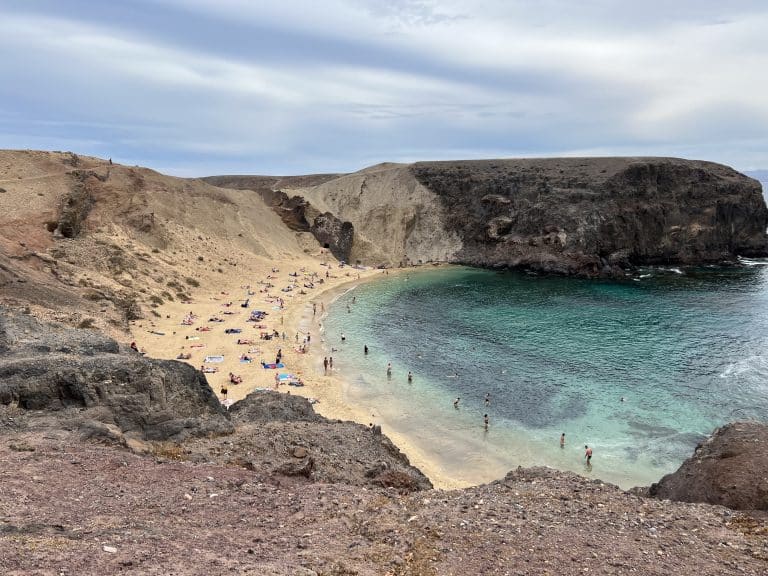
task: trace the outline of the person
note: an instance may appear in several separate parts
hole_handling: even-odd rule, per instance
[[[390,378],[391,378],[392,374],[392,371],[391,362],[388,362],[387,367],[387,377]]]
[[[313,303],[313,316],[317,315],[316,314],[316,310],[317,306],[316,303]]]
[[[311,333],[308,332],[306,338],[306,342],[308,345],[311,341]]]
[[[138,353],[139,351],[138,347],[135,341],[133,342],[131,342],[130,347],[132,350]]]
[[[453,405],[455,409],[458,409],[460,400],[460,397],[458,397],[454,400]]]
[[[324,372],[327,373],[328,369],[328,363],[329,365],[328,357],[324,357],[323,364],[324,368]]]
[[[332,372],[333,369],[333,356],[329,357],[329,368]]]
[[[563,448],[564,448],[565,444],[565,433],[562,433],[560,439],[560,447]]]
[[[342,343],[345,342],[346,338],[344,334],[345,333],[341,333],[341,339]]]
[[[368,347],[366,346],[368,345],[364,345],[364,355],[367,355],[369,351]]]
[[[484,402],[486,407],[490,405],[490,394],[488,393],[486,393]]]
[[[412,372],[409,371],[407,376],[407,380],[409,383],[412,382],[413,378]]]
[[[356,302],[356,297],[353,296],[352,300],[352,304],[355,304]]]
[[[587,445],[585,445],[585,456],[586,462],[588,466],[591,464],[592,453],[593,453],[592,449]]]
[[[227,398],[228,390],[226,386],[224,385],[221,386],[220,392],[223,398],[225,399]]]
[[[487,413],[485,414],[484,415],[484,427],[487,432],[489,425],[489,418]]]

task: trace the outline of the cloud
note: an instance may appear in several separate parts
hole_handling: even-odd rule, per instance
[[[605,153],[674,153],[752,166],[768,166],[761,138],[768,128],[767,80],[768,52],[763,38],[768,12],[759,2],[738,2],[738,10],[715,2],[684,0],[668,5],[656,0],[640,4],[593,0],[577,3],[555,0],[536,3],[492,0],[460,1],[397,0],[390,2],[340,0],[257,3],[246,0],[146,0],[95,5],[84,1],[9,2],[0,9],[0,50],[23,57],[0,59],[0,130],[9,146],[61,147],[68,139],[79,152],[129,158],[162,170],[165,166],[186,174],[237,168],[239,172],[300,172],[353,170],[370,161],[520,155],[570,154],[593,150]]]

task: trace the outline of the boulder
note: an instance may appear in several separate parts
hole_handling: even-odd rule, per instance
[[[81,330],[40,322],[30,316],[14,314],[0,306],[0,345],[5,350],[0,359],[0,404],[17,406],[24,411],[60,414],[62,419],[75,419],[85,426],[85,433],[103,436],[115,435],[115,428],[140,440],[182,440],[189,436],[231,433],[234,429],[227,412],[222,407],[202,374],[189,365],[173,361],[149,359],[128,350],[124,350],[113,340],[89,330]],[[100,429],[96,422],[107,426]]]
[[[752,422],[736,422],[719,428],[706,440],[697,447],[692,457],[686,460],[676,472],[667,475],[649,488],[649,495],[659,498],[687,502],[701,502],[725,506],[732,509],[747,510],[768,510],[768,425]]]

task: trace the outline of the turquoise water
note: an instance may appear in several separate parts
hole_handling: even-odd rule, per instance
[[[388,276],[360,286],[336,299],[324,324],[326,346],[332,347],[335,364],[349,383],[346,400],[369,408],[372,420],[406,435],[449,476],[476,483],[496,479],[513,467],[539,465],[572,470],[628,487],[647,484],[676,469],[703,437],[721,424],[736,419],[768,420],[768,268],[753,260],[743,267],[722,268],[647,270],[626,281],[583,280],[458,268],[438,269]],[[583,458],[585,443],[594,448],[593,466],[587,470]],[[566,448],[559,447],[560,433],[566,432]],[[394,367],[391,379],[386,376],[387,361]],[[491,423],[485,431],[483,415],[487,413]],[[458,409],[453,407],[454,398],[461,397]]]

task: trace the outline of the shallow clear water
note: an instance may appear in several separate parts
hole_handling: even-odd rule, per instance
[[[344,294],[334,303],[324,325],[326,345],[335,347],[335,364],[350,383],[347,400],[368,407],[377,422],[405,433],[449,475],[472,482],[492,481],[516,466],[546,465],[597,477],[626,487],[650,483],[678,467],[703,437],[725,421],[748,418],[768,420],[768,269],[756,261],[750,267],[646,270],[636,278],[623,281],[583,280],[458,268],[420,271],[405,275],[386,276]],[[593,468],[586,469],[583,459],[584,444],[594,447]],[[393,362],[392,379],[386,377],[386,362]],[[560,432],[566,433],[566,447],[559,448]],[[485,412],[491,421],[487,432],[482,424]],[[413,383],[407,383],[407,371],[413,371]],[[461,397],[458,410],[453,407],[454,398]]]

